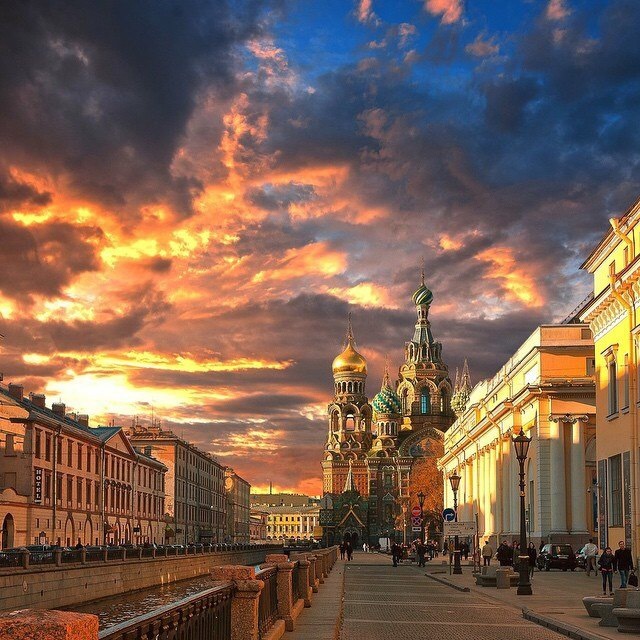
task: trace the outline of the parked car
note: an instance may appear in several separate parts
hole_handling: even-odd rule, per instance
[[[574,571],[577,565],[577,558],[570,544],[546,544],[538,555],[537,560],[538,569],[548,571],[552,568],[557,568],[565,571],[569,570]]]

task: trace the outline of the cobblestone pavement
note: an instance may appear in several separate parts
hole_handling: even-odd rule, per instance
[[[376,554],[357,553],[351,563],[346,563],[343,616],[341,640],[421,640],[446,637],[452,640],[561,640],[565,637],[523,619],[519,611],[474,593],[463,593],[425,577],[424,572],[407,565],[394,568],[389,557]]]

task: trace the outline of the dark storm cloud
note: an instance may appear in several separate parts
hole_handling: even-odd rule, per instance
[[[0,218],[0,292],[19,299],[28,300],[34,294],[41,294],[49,297],[57,294],[79,274],[97,269],[99,262],[95,254],[96,250],[95,245],[102,237],[102,232],[94,227],[73,225],[61,222],[47,223],[28,228]]]
[[[291,182],[285,185],[265,184],[259,187],[250,188],[245,194],[245,197],[248,202],[269,211],[277,211],[288,210],[292,204],[307,202],[315,197],[315,191],[313,185],[303,184]]]
[[[48,192],[41,192],[32,186],[14,179],[0,164],[0,213],[10,208],[27,205],[36,207],[48,204],[51,200],[51,194]]]
[[[167,0],[152,2],[91,2],[41,2],[3,3],[0,12],[0,145],[7,158],[19,165],[25,163],[51,175],[68,174],[72,192],[133,214],[135,205],[168,199],[182,214],[191,210],[191,194],[202,187],[197,180],[171,177],[169,166],[201,87],[215,88],[220,95],[228,94],[235,83],[233,72],[233,47],[255,33],[261,3],[250,1],[231,4],[225,1]]]

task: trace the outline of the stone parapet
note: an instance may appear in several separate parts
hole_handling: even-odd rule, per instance
[[[94,615],[52,610],[42,611],[22,610],[0,616],[0,640],[98,640],[98,617]]]

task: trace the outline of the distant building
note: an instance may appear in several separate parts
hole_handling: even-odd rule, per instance
[[[282,504],[278,505],[268,505],[260,508],[268,514],[266,532],[266,540],[308,540],[313,538],[315,528],[319,526],[319,505],[307,505]]]
[[[275,493],[259,494],[251,493],[251,505],[269,505],[273,506],[282,505],[290,505],[297,506],[314,505],[319,503],[319,499],[302,494],[284,493]]]
[[[135,425],[125,431],[134,446],[162,461],[168,469],[166,476],[166,525],[163,535],[163,542],[182,544],[192,542],[217,543],[224,541],[226,534],[226,515],[225,470],[212,456],[168,430],[164,430],[155,425],[151,427]]]
[[[532,439],[526,464],[526,515],[529,540],[573,543],[575,549],[581,547],[596,532],[595,480],[596,424],[593,340],[588,326],[583,324],[560,324],[539,326],[492,378],[478,383],[469,394],[457,403],[458,418],[445,434],[443,455],[439,462],[446,478],[456,472],[461,478],[458,494],[458,520],[473,521],[478,517],[480,538],[490,538],[494,549],[500,538],[516,539],[520,531],[519,470],[512,439],[521,429]],[[444,479],[445,507],[453,507],[453,497],[449,481]]]
[[[595,341],[595,360],[597,424],[598,437],[596,450],[597,468],[597,483],[592,488],[597,489],[598,501],[599,545],[616,548],[619,541],[624,540],[636,560],[640,555],[640,476],[639,427],[640,381],[638,366],[640,356],[640,198],[619,219],[611,218],[611,227],[591,253],[581,267],[593,276],[593,296],[581,314],[581,319],[589,324]]]
[[[0,385],[0,522],[2,526],[0,549],[31,544],[58,544],[68,546],[80,543],[86,544],[162,542],[164,537],[165,481],[166,466],[162,462],[134,449],[119,426],[90,428],[88,416],[67,413],[65,405],[57,402],[48,409],[44,394],[32,394],[26,399],[21,385],[11,384],[7,387]]]
[[[268,512],[252,508],[250,512],[250,541],[265,541],[267,538],[267,532]]]
[[[251,485],[245,480],[233,471],[229,466],[224,469],[225,477],[226,501],[226,530],[225,541],[246,543],[250,541],[250,491]]]

